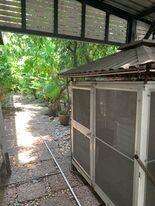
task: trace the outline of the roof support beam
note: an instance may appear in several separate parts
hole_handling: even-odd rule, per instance
[[[86,10],[86,5],[84,1],[82,3],[82,16],[81,29],[81,37],[84,38],[85,36],[85,24]]]
[[[109,32],[109,16],[110,16],[108,12],[106,14],[106,18],[105,31],[105,41],[108,42]]]
[[[144,38],[145,39],[149,39],[150,35],[154,32],[155,28],[155,22],[153,23],[152,24],[149,29]]]
[[[140,19],[150,14],[155,12],[155,5],[151,6],[150,8],[146,9],[139,13],[136,17],[138,19]]]
[[[22,20],[21,25],[22,23],[22,29],[25,30],[26,30],[26,0],[22,0],[21,2],[21,6],[22,10],[21,8],[22,14],[21,13],[22,16]]]
[[[91,6],[104,11],[117,16],[124,19],[128,20],[133,19],[137,19],[137,16],[127,12],[121,9],[115,7],[102,1],[96,0],[97,1],[91,0],[78,0],[76,1],[83,2],[83,1],[87,4]],[[141,18],[141,22],[142,21],[148,24],[151,24],[151,21],[147,20],[148,19]]]
[[[153,33],[153,40],[155,40],[155,30]]]
[[[127,43],[129,43],[135,41],[136,35],[136,29],[137,21],[134,19],[132,19],[128,21],[127,34],[127,40],[126,38]]]
[[[3,39],[2,33],[0,31],[0,45],[3,45],[4,44]]]
[[[58,0],[54,0],[54,34],[58,34]]]

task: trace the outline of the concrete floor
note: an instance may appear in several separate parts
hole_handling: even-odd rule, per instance
[[[64,127],[60,125],[57,119],[51,120],[45,115],[47,108],[46,108],[35,102],[29,101],[19,96],[14,96],[12,102],[16,112],[5,112],[5,120],[4,118],[6,137],[6,148],[9,153],[12,169],[12,174],[8,179],[4,181],[2,186],[0,186],[0,206],[5,206],[9,205],[16,206],[36,205],[43,206],[71,206],[76,205],[72,196],[69,191],[67,186],[60,173],[48,152],[43,142],[40,138],[41,135],[48,143],[59,163],[62,169],[65,173],[76,194],[80,201],[82,206],[99,206],[103,205],[94,195],[87,184],[86,184],[75,174],[70,171],[70,144],[69,127]]]

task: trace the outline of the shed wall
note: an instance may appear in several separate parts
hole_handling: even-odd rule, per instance
[[[150,173],[155,177],[155,92],[152,92],[151,95],[150,115],[150,121],[149,136],[148,153],[148,159],[147,166]],[[155,187],[151,181],[147,177],[146,186],[146,206],[151,206],[155,205]]]
[[[130,206],[133,204],[134,182],[134,166],[135,143],[136,129],[137,107],[137,94],[138,90],[137,86],[133,89],[129,89],[127,85],[124,87],[121,85],[115,87],[114,85],[106,83],[105,87],[102,83],[100,86],[92,83],[75,85],[72,90],[72,144],[73,148],[72,150],[73,164],[75,160],[80,166],[80,172],[85,175],[85,173],[94,186],[94,188],[99,188],[99,191],[107,196],[107,200],[101,195],[105,202],[110,205],[121,206]],[[97,189],[95,190],[99,193]],[[77,167],[79,169],[78,164]]]
[[[3,139],[4,132],[3,123],[3,119],[1,105],[0,106],[0,170],[3,162],[3,147],[2,149]]]
[[[133,159],[135,151],[135,138],[136,116],[137,96],[136,92],[113,90],[108,90],[104,89],[97,89],[96,92],[96,143],[95,166],[95,182],[112,201],[116,206],[131,206],[133,199],[133,188],[134,166],[134,161]]]

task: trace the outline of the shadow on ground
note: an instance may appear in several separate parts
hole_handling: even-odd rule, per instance
[[[0,187],[0,206],[15,205],[22,206],[29,205],[52,206],[69,206],[76,205],[61,175],[46,148],[41,137],[46,140],[53,152],[61,167],[65,173],[68,179],[75,191],[80,201],[83,206],[98,206],[102,204],[93,194],[87,185],[77,176],[70,171],[70,134],[69,127],[64,127],[60,125],[57,119],[51,120],[45,115],[47,108],[44,107],[30,101],[27,103],[19,96],[14,95],[10,102],[11,106],[7,107],[13,109],[8,112],[8,110],[4,111],[4,118],[6,137],[6,150],[9,152],[12,169],[12,175]]]

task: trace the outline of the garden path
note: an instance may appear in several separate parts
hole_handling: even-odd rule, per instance
[[[47,141],[62,169],[65,173],[77,196],[82,206],[99,206],[101,205],[100,201],[96,198],[87,184],[81,180],[81,178],[75,173],[71,172],[70,141],[70,134],[69,127],[60,126],[58,119],[56,118],[52,120],[46,115],[47,109],[43,104],[38,103],[30,98],[24,98],[21,96],[15,95],[10,98],[11,99],[10,103],[4,111],[4,119],[6,139],[5,149],[9,152],[12,171],[11,176],[0,187],[0,206],[5,206],[9,205],[14,206],[33,206],[37,205],[42,206],[72,206],[76,204],[65,183],[59,171],[48,152],[41,138],[40,137]]]

